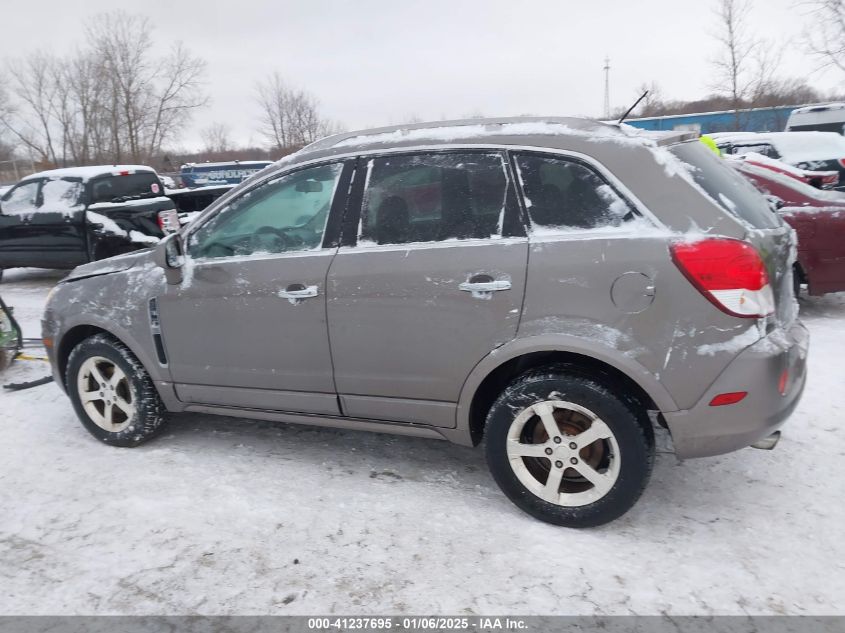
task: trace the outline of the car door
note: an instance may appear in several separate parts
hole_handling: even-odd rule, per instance
[[[34,252],[35,235],[29,225],[29,219],[37,211],[41,182],[40,178],[19,183],[5,194],[0,201],[0,268],[31,265],[30,260],[37,251]]]
[[[84,223],[83,184],[79,178],[50,178],[23,182],[7,193],[2,202],[2,216],[0,220],[0,266],[31,266],[51,268],[71,268],[88,261],[87,254],[87,244]]]
[[[189,232],[182,283],[168,287],[160,302],[160,317],[171,375],[179,398],[186,402],[244,408],[323,414],[339,414],[333,379],[325,311],[325,279],[338,244],[329,227],[344,205],[351,166],[336,162],[302,169],[257,183]]]
[[[511,175],[504,157],[496,151],[465,151],[397,154],[361,159],[353,195],[358,212],[345,221],[343,243],[329,270],[327,309],[336,385],[345,414],[354,417],[454,427],[455,410],[463,382],[477,363],[516,334],[523,297],[528,248],[519,219]]]

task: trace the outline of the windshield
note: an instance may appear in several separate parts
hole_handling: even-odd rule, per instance
[[[161,186],[157,176],[154,172],[142,172],[131,174],[99,177],[91,181],[92,203],[113,202],[122,202],[137,199],[156,197],[161,195]]]
[[[774,213],[765,197],[750,183],[700,142],[688,142],[672,146],[669,150],[683,162],[696,184],[700,186],[708,196],[729,213],[739,218],[746,224],[757,229],[773,229],[781,226],[778,216]]]

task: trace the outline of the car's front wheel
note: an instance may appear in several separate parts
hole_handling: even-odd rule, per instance
[[[487,460],[493,476],[505,494],[522,510],[543,521],[569,527],[592,527],[614,520],[631,508],[644,490],[651,472],[654,458],[654,438],[648,419],[602,382],[564,368],[552,367],[527,373],[514,381],[493,404],[487,418],[485,437]]]
[[[135,446],[153,437],[161,431],[166,421],[164,407],[150,377],[139,361],[125,345],[113,337],[103,334],[98,334],[83,341],[74,348],[69,356],[66,377],[66,387],[77,414],[83,425],[93,436],[107,444],[124,447]]]

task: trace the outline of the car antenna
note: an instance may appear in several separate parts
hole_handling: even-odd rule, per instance
[[[624,121],[630,114],[648,94],[650,90],[646,90],[637,100],[622,116],[617,123],[617,125],[621,125]]]

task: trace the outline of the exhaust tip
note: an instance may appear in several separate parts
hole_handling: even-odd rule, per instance
[[[781,431],[776,431],[768,436],[759,440],[750,446],[757,449],[766,450],[771,450],[775,448],[779,441],[781,436]]]

